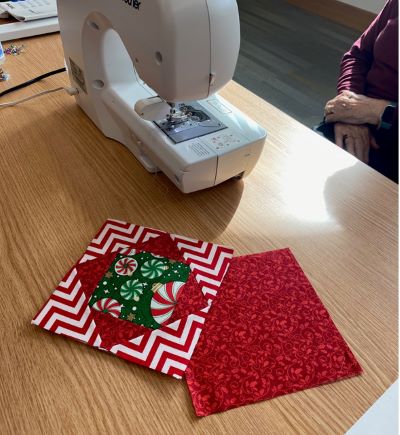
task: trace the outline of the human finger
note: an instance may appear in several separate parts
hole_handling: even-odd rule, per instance
[[[365,142],[363,137],[361,135],[354,138],[354,143],[355,155],[357,158],[365,163],[365,149],[369,147],[369,144]]]
[[[335,128],[335,142],[337,146],[343,149],[344,147],[344,142],[345,136],[339,128]]]
[[[369,158],[370,146],[369,141],[368,143],[363,149],[363,156],[362,161],[367,164],[369,163]]]
[[[345,139],[345,148],[348,152],[354,156],[356,156],[355,146],[355,142],[353,137],[349,136]]]
[[[350,105],[351,103],[347,98],[340,101],[340,109],[343,110],[347,111],[348,110],[352,107]]]
[[[338,121],[337,117],[338,116],[333,113],[329,113],[325,115],[325,122],[330,123],[336,122]]]
[[[350,121],[349,116],[348,109],[349,111],[349,104],[344,101],[340,102],[336,100],[335,104],[332,104],[327,107],[326,118],[328,118],[329,122],[338,122],[342,121],[344,122],[348,122]]]
[[[371,134],[370,137],[370,145],[373,149],[378,150],[380,148],[377,142],[376,141],[375,137]]]
[[[362,127],[361,130],[361,135],[363,142],[363,152],[362,161],[367,164],[369,163],[370,142],[370,132],[368,127]]]
[[[335,122],[339,122],[348,123],[348,124],[352,123],[352,119],[347,116],[343,112],[342,110],[336,110],[333,112],[329,113],[325,115],[325,121],[329,123]]]
[[[362,160],[363,158],[363,145],[361,140],[360,137],[354,137],[354,155],[357,159]]]
[[[328,102],[326,105],[324,110],[325,114],[327,114],[332,113],[334,105],[333,106],[332,102]]]

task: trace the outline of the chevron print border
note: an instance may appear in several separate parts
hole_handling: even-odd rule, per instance
[[[196,314],[192,314],[165,327],[129,341],[124,344],[114,346],[110,351],[120,357],[125,359],[153,369],[172,376],[178,379],[182,378],[196,346],[206,319],[206,315],[209,308],[208,306],[206,311],[201,311]]]
[[[146,334],[113,346],[109,351],[120,357],[172,376],[181,379],[191,358],[200,336],[211,304],[216,295],[226,273],[233,255],[233,250],[222,246],[174,235],[170,235],[185,261],[190,267],[203,293],[208,299],[208,305],[203,309],[156,330],[150,330]],[[68,273],[33,320],[32,323],[46,330],[84,342],[94,347],[102,349],[102,340],[91,310],[88,305],[88,299],[82,289],[78,271],[75,266]],[[78,263],[82,264],[115,251],[127,253],[134,252],[137,245],[166,234],[162,231],[111,219],[106,221],[90,244]]]
[[[111,252],[115,252],[121,249],[130,247],[132,245],[146,242],[152,238],[156,238],[165,233],[165,232],[116,220],[108,219],[99,231],[88,247],[84,255],[79,262],[80,264]]]
[[[92,346],[96,347],[100,346],[101,340],[90,309],[88,306],[88,301],[84,293],[81,289],[81,284],[78,278],[76,267],[70,271],[70,272],[59,285],[43,308],[33,319],[32,323],[45,329],[86,343]]]
[[[209,298],[209,303],[214,299],[227,271],[234,252],[232,249],[222,246],[208,243],[175,235],[170,236],[177,244],[178,249],[182,252],[184,259],[189,262],[192,271],[195,275],[197,281],[202,287],[203,294]]]

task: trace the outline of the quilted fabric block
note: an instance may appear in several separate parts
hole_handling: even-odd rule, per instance
[[[102,227],[81,258],[67,274],[31,323],[49,331],[78,340],[126,359],[177,378],[182,378],[201,334],[208,312],[229,267],[234,250],[222,246],[167,233],[162,231],[109,219]]]

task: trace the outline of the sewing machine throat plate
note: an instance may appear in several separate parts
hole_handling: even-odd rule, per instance
[[[227,128],[228,127],[224,124],[197,102],[193,102],[186,105],[183,110],[186,115],[180,118],[173,118],[156,121],[155,124],[176,144],[207,135]]]

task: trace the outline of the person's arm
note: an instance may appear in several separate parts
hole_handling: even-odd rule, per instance
[[[351,91],[357,94],[365,94],[366,77],[373,61],[373,52],[375,42],[379,34],[386,25],[389,19],[393,6],[393,0],[388,0],[384,8],[367,29],[343,57],[340,68],[340,74],[337,86],[338,95],[346,90]]]

